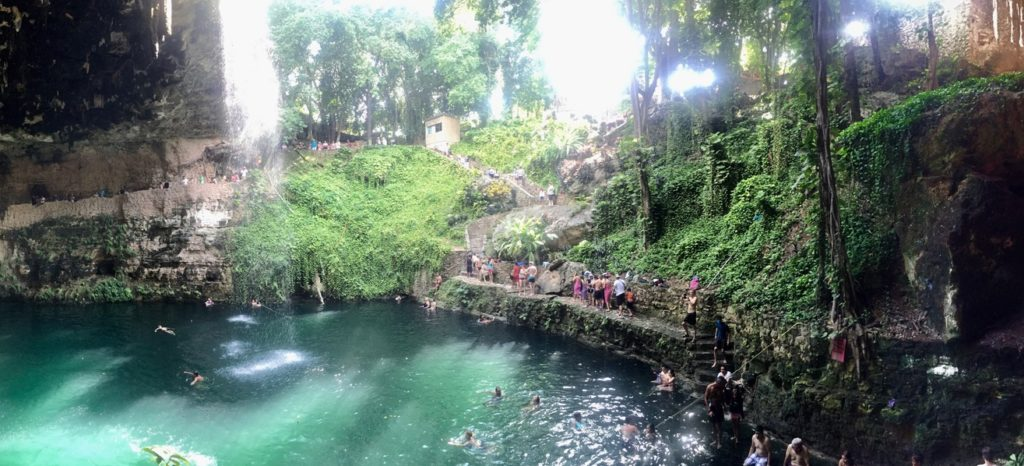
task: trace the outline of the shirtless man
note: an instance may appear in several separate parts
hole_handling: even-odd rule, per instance
[[[784,458],[784,465],[793,466],[810,466],[810,454],[807,448],[803,444],[801,438],[794,438],[791,443],[787,448],[786,454]]]
[[[715,381],[707,386],[704,396],[704,401],[713,427],[716,448],[720,448],[721,444],[721,426],[724,420],[724,415],[725,407],[724,403],[725,391],[725,378],[720,376]]]
[[[686,295],[681,296],[681,300],[686,305],[687,313],[684,320],[683,327],[686,334],[691,336],[691,343],[695,341],[696,335],[697,299],[696,290],[689,290]]]
[[[439,290],[443,280],[441,275],[439,274],[434,277],[434,289],[435,291]]]
[[[527,269],[527,282],[530,289],[531,294],[535,294],[536,290],[535,285],[538,269],[534,263],[530,262],[530,263]]]
[[[631,447],[633,442],[639,431],[633,416],[627,416],[625,419],[623,424],[620,429],[623,442],[627,448]]]
[[[194,386],[200,382],[202,382],[204,379],[198,371],[185,371],[184,374],[187,374],[193,378],[189,384],[189,385]]]
[[[657,388],[662,391],[673,391],[675,386],[674,385],[675,376],[674,375],[674,371],[669,368],[667,373],[659,376],[660,381]]]
[[[161,325],[158,325],[154,331],[154,333],[162,331],[163,332],[173,336],[175,335],[175,333],[173,329],[165,327]]]
[[[763,426],[759,425],[755,429],[755,433],[751,439],[751,444],[748,455],[742,466],[769,466],[770,460],[770,443],[764,432]]]

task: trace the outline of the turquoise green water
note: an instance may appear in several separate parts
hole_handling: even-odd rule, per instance
[[[658,423],[691,401],[686,394],[652,393],[650,367],[560,338],[500,324],[480,325],[470,318],[442,311],[432,316],[411,305],[373,303],[316,308],[299,305],[285,311],[234,309],[223,306],[136,305],[69,307],[0,304],[0,464],[25,465],[99,464],[106,465],[152,464],[141,447],[165,444],[185,454],[197,464],[243,465],[358,464],[424,465],[439,464],[737,464],[747,444],[713,453],[708,446],[709,428],[696,408],[660,426],[660,440],[625,449],[616,430],[628,414]],[[471,452],[446,444],[467,429],[475,430],[487,448]],[[484,392],[499,384],[505,391],[504,401],[492,405]],[[183,370],[199,370],[207,380],[189,388]],[[575,433],[569,421],[573,411],[583,412],[586,429]],[[521,409],[535,393],[542,398],[541,408],[531,412]],[[159,323],[175,329],[178,336],[152,332]]]

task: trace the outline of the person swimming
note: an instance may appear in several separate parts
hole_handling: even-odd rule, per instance
[[[639,431],[637,427],[637,419],[633,416],[626,416],[623,424],[620,428],[621,438],[624,446],[627,448],[631,447]]]
[[[491,404],[496,404],[502,400],[503,394],[500,386],[496,386],[493,391],[488,390],[484,393],[492,394],[491,399],[486,403]]]
[[[211,307],[215,304],[211,297],[207,297],[209,298],[205,301],[205,306],[207,307]]]
[[[534,395],[531,399],[529,403],[522,409],[525,411],[533,411],[539,408],[541,403],[540,395]]]
[[[448,441],[450,445],[462,448],[482,448],[482,443],[474,434],[471,430],[466,430],[462,438],[460,439]]]
[[[657,438],[657,433],[655,425],[653,422],[647,424],[644,430],[644,434],[645,438],[649,441],[655,441]]]
[[[194,386],[205,379],[202,377],[198,371],[184,371],[184,373],[189,375],[193,378],[189,384],[190,386]]]
[[[255,298],[251,300],[251,304],[250,302],[252,308],[258,308],[262,307],[262,304]]]
[[[485,325],[494,322],[495,319],[491,316],[484,314],[483,314],[478,318],[478,323]]]
[[[159,332],[163,332],[173,336],[175,335],[175,333],[173,329],[165,327],[161,325],[158,325],[154,331],[154,333]]]
[[[572,416],[573,420],[573,430],[577,432],[581,432],[585,429],[585,425],[582,420],[582,414],[579,412],[574,412]]]

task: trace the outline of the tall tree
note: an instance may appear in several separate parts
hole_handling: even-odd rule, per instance
[[[642,244],[645,249],[653,242],[652,214],[650,194],[649,177],[648,122],[653,107],[655,94],[659,80],[668,64],[669,37],[673,31],[668,26],[678,23],[677,12],[672,8],[670,0],[625,0],[625,12],[630,22],[644,36],[644,45],[642,66],[631,82],[630,94],[635,136],[638,144],[635,153],[641,201],[641,210]]]
[[[844,55],[843,76],[843,85],[846,96],[851,122],[856,122],[862,119],[860,103],[860,94],[859,73],[856,53],[857,41],[861,38],[853,37],[846,37],[844,42],[843,51]],[[854,0],[840,0],[840,19],[847,21],[853,21],[857,18]]]
[[[815,79],[817,146],[817,165],[819,177],[818,191],[821,220],[820,225],[823,229],[831,265],[837,285],[838,296],[833,299],[833,323],[838,328],[845,328],[842,317],[849,317],[855,327],[853,344],[856,369],[859,375],[861,371],[860,357],[866,347],[860,329],[859,305],[850,271],[841,223],[836,181],[832,163],[830,143],[828,76],[829,52],[834,34],[830,27],[831,8],[828,0],[809,0],[813,21],[813,43],[815,67]]]
[[[794,19],[791,12],[795,9],[794,0],[739,0],[742,8],[742,31],[753,43],[751,49],[757,59],[764,88],[774,113],[779,113],[782,102],[780,94],[784,80],[781,68],[784,62],[785,45],[790,37],[790,24]]]
[[[927,19],[926,28],[926,36],[928,47],[928,78],[926,90],[932,90],[938,88],[937,70],[939,58],[939,51],[936,40],[934,18],[936,11],[936,6],[934,1],[929,1],[927,7],[926,15]]]

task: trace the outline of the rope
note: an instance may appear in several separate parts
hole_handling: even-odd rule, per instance
[[[663,424],[667,422],[671,419],[687,410],[699,401],[702,401],[701,398],[696,398],[691,402],[675,413],[669,416],[654,426],[659,429]]]

